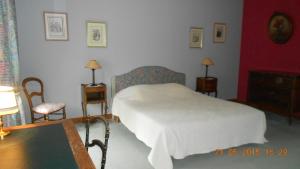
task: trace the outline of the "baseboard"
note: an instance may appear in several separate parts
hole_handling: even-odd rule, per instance
[[[100,116],[103,117],[108,121],[116,122],[118,123],[120,122],[119,117],[115,116],[111,114],[107,114],[103,115],[99,115],[93,116],[89,116],[92,122],[93,120],[94,119]],[[74,117],[76,118],[71,118],[69,119],[73,121],[73,123],[82,123],[83,121],[83,117]]]

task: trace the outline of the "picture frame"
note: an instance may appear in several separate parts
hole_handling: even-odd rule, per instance
[[[272,41],[277,44],[283,44],[287,42],[292,37],[293,31],[293,23],[291,17],[286,14],[279,12],[274,12],[272,16],[271,16],[269,20],[268,31],[269,36]]]
[[[190,37],[189,40],[189,44],[190,48],[202,48],[203,46],[203,28],[199,27],[192,27],[190,28],[189,37]]]
[[[216,43],[224,43],[226,38],[226,30],[227,32],[226,28],[227,30],[226,26],[227,27],[225,23],[214,23],[213,36],[213,42]]]
[[[107,47],[107,27],[105,22],[95,21],[88,21],[86,22],[87,36],[87,46],[90,47],[103,47],[103,48]]]
[[[44,21],[45,39],[45,40],[50,41],[66,41],[69,39],[68,34],[68,22],[67,13],[61,12],[51,12],[45,11],[44,13],[43,11]]]

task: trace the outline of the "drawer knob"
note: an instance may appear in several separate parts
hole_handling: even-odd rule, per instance
[[[283,83],[283,78],[279,77],[277,77],[275,81],[276,84],[280,84]]]

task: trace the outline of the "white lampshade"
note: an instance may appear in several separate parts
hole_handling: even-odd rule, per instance
[[[89,60],[85,67],[85,68],[92,69],[100,69],[101,67],[101,65],[96,62],[98,61],[94,60]]]
[[[4,115],[13,114],[18,112],[18,108],[16,100],[15,93],[13,88],[8,86],[0,86],[0,116]]]
[[[213,60],[208,57],[205,57],[202,61],[203,66],[204,65],[209,65],[207,66],[211,65],[215,65],[214,64]]]

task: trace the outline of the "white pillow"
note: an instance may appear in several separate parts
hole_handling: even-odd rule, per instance
[[[117,93],[116,97],[119,99],[135,100],[140,101],[153,100],[153,99],[157,100],[169,98],[179,99],[183,99],[187,97],[189,97],[194,94],[194,91],[182,85],[174,83],[167,83],[165,84],[149,84],[137,85],[126,88]]]

